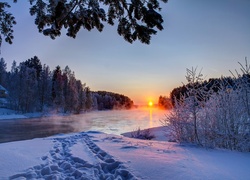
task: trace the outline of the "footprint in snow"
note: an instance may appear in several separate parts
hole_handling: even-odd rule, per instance
[[[22,173],[14,175],[9,178],[10,180],[31,179],[46,179],[51,180],[55,179],[62,180],[66,179],[69,180],[73,180],[77,179],[82,180],[88,180],[107,179],[111,180],[115,179],[124,180],[132,180],[137,179],[123,164],[122,162],[117,161],[110,155],[101,149],[90,139],[88,135],[84,133],[79,134],[64,138],[55,138],[53,148],[49,151],[47,155],[40,158],[46,163],[39,165],[35,166],[27,170]],[[96,164],[92,164],[78,157],[75,157],[71,154],[70,149],[75,143],[83,143],[87,148],[90,152],[90,154],[98,160]]]

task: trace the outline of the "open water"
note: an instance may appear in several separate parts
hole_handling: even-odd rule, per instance
[[[99,131],[110,134],[115,134],[119,135],[123,133],[128,132],[135,130],[139,128],[142,129],[161,126],[160,119],[163,119],[168,112],[169,111],[159,110],[155,108],[137,108],[139,109],[127,110],[99,111],[95,111],[82,114],[78,115],[58,116],[24,119],[0,120],[0,143],[20,140],[24,140],[36,138],[46,137],[57,134],[87,131]]]

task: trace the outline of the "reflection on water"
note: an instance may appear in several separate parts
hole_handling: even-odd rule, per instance
[[[153,126],[153,121],[152,123],[153,119],[152,115],[153,113],[153,109],[151,108],[149,108],[149,118],[150,126],[148,127],[152,128]]]
[[[99,131],[107,133],[117,134],[118,135],[122,133],[132,131],[138,129],[138,128],[143,129],[151,127],[156,127],[161,125],[159,120],[163,118],[167,111],[160,110],[152,108],[139,108],[141,109],[127,110],[103,111],[99,111],[91,112],[79,115],[62,116],[58,116],[37,118],[28,119],[8,120],[0,120],[0,143],[5,142],[28,139],[51,136],[51,135],[63,133],[79,132],[92,130],[95,131]]]

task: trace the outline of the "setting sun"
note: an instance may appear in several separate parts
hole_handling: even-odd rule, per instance
[[[151,101],[149,101],[148,104],[148,106],[152,107],[153,106],[153,102]]]

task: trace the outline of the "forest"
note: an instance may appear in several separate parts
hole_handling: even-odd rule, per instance
[[[207,81],[203,79],[203,74],[196,69],[198,68],[187,69],[187,73],[186,77],[187,83],[180,87],[174,88],[170,94],[170,99],[172,100],[173,108],[171,111],[161,123],[171,131],[171,138],[175,141],[182,143],[192,143],[209,148],[214,148],[218,147],[233,150],[250,152],[250,67],[246,59],[245,66],[240,63],[240,71],[235,69],[235,73],[231,72],[232,77],[225,77],[210,79]]]
[[[4,104],[9,108],[21,113],[38,112],[47,112],[52,111],[67,113],[75,113],[77,114],[83,111],[96,110],[126,109],[133,108],[133,102],[129,97],[115,93],[102,91],[92,92],[88,86],[80,80],[76,79],[74,72],[67,66],[63,69],[58,65],[55,69],[51,71],[49,66],[41,63],[40,59],[36,56],[18,64],[14,60],[10,71],[7,71],[7,65],[2,57],[0,60],[0,85],[6,89],[6,96],[7,102]]]

